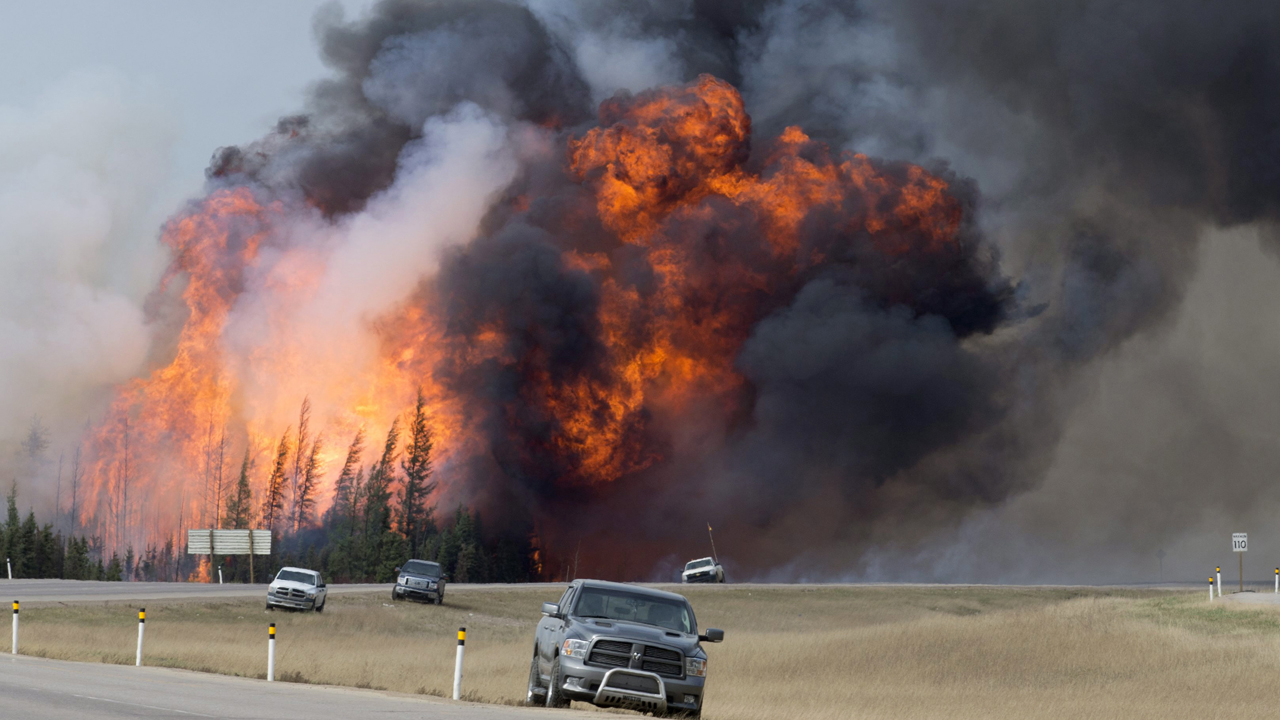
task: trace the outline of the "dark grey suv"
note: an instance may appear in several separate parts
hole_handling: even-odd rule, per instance
[[[437,562],[413,559],[408,561],[401,567],[396,567],[397,581],[392,592],[392,601],[411,599],[434,603],[438,605],[443,604],[447,578]]]
[[[630,585],[592,580],[579,580],[572,583],[557,603],[545,603],[536,633],[527,689],[527,703],[566,707],[571,700],[586,701],[601,707],[620,707],[661,715],[700,717],[708,658],[700,642],[721,642],[722,630],[708,629],[700,636],[694,614],[687,599],[677,594]]]

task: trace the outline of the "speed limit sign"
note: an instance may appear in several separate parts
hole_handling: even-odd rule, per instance
[[[1232,538],[1232,548],[1233,552],[1247,552],[1247,533],[1233,533]]]

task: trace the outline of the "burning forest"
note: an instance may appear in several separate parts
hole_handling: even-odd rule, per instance
[[[1065,125],[1053,98],[1031,93],[1022,111],[1000,105],[999,89],[1027,78],[994,74],[993,48],[950,47],[973,68],[966,81],[933,52],[941,29],[923,21],[929,2],[887,7],[805,2],[594,4],[384,1],[356,21],[327,10],[316,19],[321,52],[335,74],[313,86],[308,106],[256,142],[218,149],[208,169],[206,192],[172,215],[159,236],[169,264],[146,301],[149,367],[114,388],[83,434],[73,527],[115,550],[162,545],[194,527],[268,527],[297,552],[370,521],[400,539],[388,553],[421,552],[432,529],[465,521],[471,536],[521,558],[523,577],[664,578],[688,556],[702,555],[708,522],[737,577],[825,577],[867,571],[882,548],[911,548],[1035,487],[1049,465],[1077,370],[1168,315],[1188,274],[1197,227],[1262,221],[1276,209],[1249,171],[1202,193],[1195,172],[1162,147],[1124,142],[1109,105],[1141,99],[1105,96],[1087,122]],[[1182,78],[1182,93],[1216,99],[1219,166],[1232,167],[1234,147],[1270,109],[1251,106],[1216,79]],[[980,159],[974,125],[942,128],[951,112],[985,116],[1019,147]],[[1017,154],[1044,149],[1046,176]],[[1260,48],[1269,76],[1280,76],[1273,50]],[[1106,163],[1077,149],[1116,147]],[[1118,182],[1108,162],[1134,170]]]

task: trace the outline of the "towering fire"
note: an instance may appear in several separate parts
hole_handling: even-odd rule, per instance
[[[290,314],[335,268],[330,248],[303,233],[323,235],[342,220],[317,220],[309,200],[248,183],[219,188],[172,221],[163,236],[174,258],[154,301],[178,305],[180,329],[168,363],[122,389],[93,439],[92,494],[82,519],[114,544],[166,536],[187,525],[215,522],[228,444],[263,455],[291,420],[287,409],[309,395],[321,410],[317,425],[341,447],[359,426],[386,427],[420,386],[428,399],[445,497],[479,503],[498,531],[537,532],[551,573],[572,545],[580,563],[583,532],[611,534],[599,517],[617,518],[616,499],[680,488],[692,498],[713,485],[692,473],[722,472],[715,460],[761,428],[762,385],[743,364],[744,349],[765,321],[788,311],[812,287],[844,286],[859,306],[906,323],[939,324],[953,338],[992,330],[1002,317],[1007,293],[968,230],[965,201],[948,179],[918,167],[833,151],[791,126],[753,154],[750,118],[735,87],[706,74],[692,83],[604,101],[596,125],[560,133],[545,127],[529,131],[564,150],[529,161],[533,170],[507,186],[474,239],[450,251],[413,294],[367,322],[365,332],[380,338],[378,356],[317,378],[304,359],[323,352],[289,331]],[[653,557],[624,569],[606,566],[605,542],[587,551],[596,572],[645,572]],[[661,554],[678,548],[678,536],[645,538],[644,548]],[[247,325],[267,334],[246,353],[241,334]],[[295,391],[274,403],[266,383]],[[809,348],[783,348],[803,363]]]

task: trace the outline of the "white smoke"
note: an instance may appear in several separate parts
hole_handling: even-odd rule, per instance
[[[302,398],[310,394],[320,416],[349,411],[362,388],[352,385],[333,385],[333,377],[374,377],[379,347],[371,322],[409,296],[420,281],[435,271],[442,250],[468,241],[497,193],[511,182],[517,169],[516,148],[507,125],[469,102],[449,114],[426,121],[422,138],[403,150],[394,184],[370,200],[364,210],[333,225],[311,215],[293,219],[286,246],[302,250],[263,259],[265,277],[250,279],[251,292],[239,300],[225,332],[227,355],[247,403],[247,416],[276,423],[269,431],[277,434],[292,419]],[[280,377],[280,367],[294,358],[301,360],[287,377]],[[323,255],[315,252],[317,242],[326,246]],[[298,277],[308,289],[299,292]]]
[[[25,432],[34,414],[55,431],[78,429],[106,390],[140,372],[149,341],[140,304],[162,259],[155,241],[156,225],[150,201],[168,172],[168,154],[174,132],[168,114],[154,93],[109,70],[71,75],[24,107],[0,106],[0,339],[0,438],[14,441]]]

